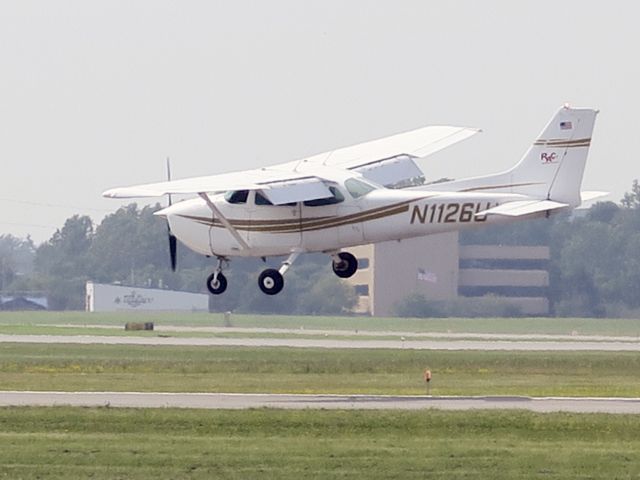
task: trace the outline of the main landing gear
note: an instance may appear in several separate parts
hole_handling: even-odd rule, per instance
[[[263,271],[258,278],[258,285],[262,292],[268,295],[275,295],[283,289],[284,285],[284,275],[302,252],[296,251],[291,253],[278,270],[270,268]]]
[[[282,274],[278,270],[274,269],[266,269],[259,275],[258,282],[259,287],[264,294],[271,295],[275,295],[283,289],[284,285],[284,279]]]
[[[358,263],[356,257],[350,253],[346,252],[339,252],[339,253],[332,255],[332,268],[334,272],[338,277],[343,278],[349,278],[354,275],[358,268]]]
[[[292,253],[282,264],[279,269],[269,268],[261,272],[258,279],[258,285],[261,291],[268,295],[275,295],[282,291],[284,284],[284,275],[302,252],[297,251]],[[358,268],[358,263],[355,256],[347,252],[331,252],[332,262],[332,268],[335,274],[341,278],[348,278],[354,275]],[[227,287],[227,280],[222,271],[229,263],[227,257],[218,257],[218,263],[216,268],[212,274],[207,278],[207,288],[211,294],[218,295],[224,292]]]

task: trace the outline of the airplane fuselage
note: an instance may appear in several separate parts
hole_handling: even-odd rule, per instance
[[[287,255],[294,251],[308,252],[329,251],[364,244],[403,239],[503,222],[506,218],[476,214],[506,202],[520,200],[523,196],[514,194],[441,192],[383,189],[374,190],[358,198],[352,198],[340,187],[344,201],[332,204],[316,205],[312,201],[278,206],[257,204],[254,192],[248,192],[245,203],[231,203],[222,195],[212,196],[211,200],[250,248],[243,248],[202,199],[186,200],[164,211],[172,231],[185,245],[202,254],[213,256],[268,256]]]

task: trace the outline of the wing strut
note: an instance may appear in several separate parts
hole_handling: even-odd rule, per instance
[[[207,205],[218,218],[225,227],[232,235],[237,241],[241,245],[242,249],[249,249],[250,247],[237,231],[215,205],[210,199],[208,195],[203,192],[197,194],[204,200]]]

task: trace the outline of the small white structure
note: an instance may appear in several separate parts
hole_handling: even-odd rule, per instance
[[[116,285],[99,284],[87,281],[86,288],[86,310],[90,312],[135,311],[208,311],[208,295],[177,291],[144,288],[128,287]]]

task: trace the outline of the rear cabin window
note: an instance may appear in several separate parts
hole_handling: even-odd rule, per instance
[[[344,196],[336,187],[330,186],[329,189],[333,197],[318,199],[308,200],[303,202],[305,206],[311,207],[322,206],[330,205],[340,203],[344,201]]]
[[[224,196],[225,200],[229,203],[234,204],[242,204],[247,203],[248,195],[250,190],[239,190],[235,191],[228,191]]]

